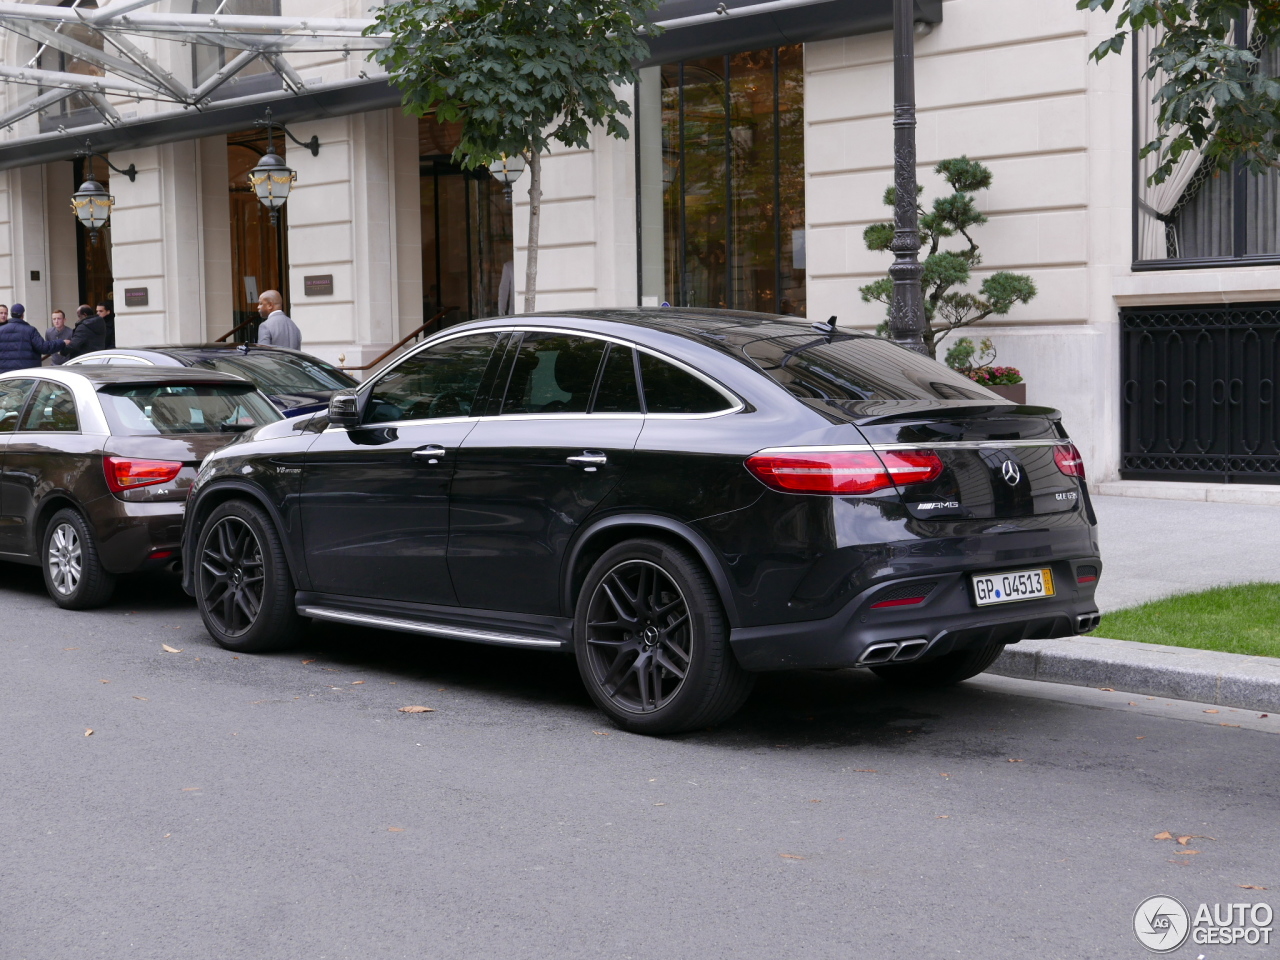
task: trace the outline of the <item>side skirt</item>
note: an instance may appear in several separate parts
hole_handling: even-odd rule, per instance
[[[323,620],[495,645],[553,650],[567,650],[571,648],[572,621],[560,618],[503,616],[491,612],[425,606],[420,611],[417,605],[299,592],[295,601],[298,614]]]

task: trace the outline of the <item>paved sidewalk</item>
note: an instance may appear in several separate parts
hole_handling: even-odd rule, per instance
[[[1280,581],[1280,507],[1206,502],[1100,497],[1092,498],[1099,520],[1099,531],[1104,571],[1096,596],[1103,613],[1178,593],[1191,592],[1221,585],[1255,581]]]
[[[1174,594],[1251,581],[1280,581],[1280,507],[1259,505],[1094,496],[1104,568],[1096,599],[1104,613]],[[1024,641],[1010,646],[987,672],[1001,676],[1107,689],[1280,714],[1280,660],[1087,636],[1043,641]]]

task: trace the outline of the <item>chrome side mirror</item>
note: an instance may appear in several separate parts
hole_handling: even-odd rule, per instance
[[[359,398],[356,393],[336,393],[331,396],[329,407],[329,420],[331,425],[346,429],[350,429],[358,425],[360,419]]]

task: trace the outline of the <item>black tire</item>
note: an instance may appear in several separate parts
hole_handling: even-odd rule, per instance
[[[46,526],[41,541],[41,566],[47,591],[54,602],[62,608],[74,610],[90,609],[103,605],[111,598],[116,586],[116,577],[103,568],[98,552],[95,537],[88,523],[76,509],[64,508],[55,513]]]
[[[289,647],[300,639],[303,623],[294,606],[295,591],[280,537],[266,512],[245,500],[232,500],[216,506],[202,527],[194,557],[196,599],[205,628],[219,645],[234,652],[261,652]]]
[[[919,663],[880,666],[871,668],[874,673],[883,680],[897,686],[920,689],[940,688],[958,683],[971,678],[985,671],[1003,652],[1005,644],[1001,642],[988,642]]]
[[[709,727],[727,719],[742,706],[754,686],[755,676],[741,669],[729,645],[727,621],[716,589],[698,558],[681,549],[655,540],[630,540],[610,548],[590,569],[578,599],[574,627],[575,651],[582,680],[596,705],[622,728],[638,733],[667,734]]]

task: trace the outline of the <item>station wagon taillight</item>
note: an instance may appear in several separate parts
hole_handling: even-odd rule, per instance
[[[844,495],[870,493],[883,489],[931,481],[942,473],[943,465],[935,453],[925,450],[897,451],[806,451],[800,452],[775,451],[758,454],[747,459],[746,466],[751,473],[768,486],[782,492]]]
[[[1071,443],[1054,447],[1054,458],[1059,470],[1066,476],[1085,478],[1085,471],[1082,458],[1077,448]]]
[[[184,464],[179,462],[139,459],[107,456],[103,458],[104,471],[108,486],[113,492],[118,493],[144,486],[166,483],[176,479]]]

